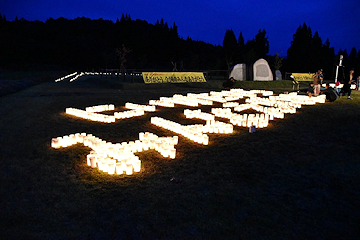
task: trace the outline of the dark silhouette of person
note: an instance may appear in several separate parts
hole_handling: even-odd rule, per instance
[[[235,81],[233,77],[231,77],[231,78],[227,80],[227,81],[223,83],[223,87],[226,88],[232,88],[233,86]]]
[[[344,84],[342,89],[340,93],[341,95],[345,95],[347,92],[348,96],[348,99],[351,99],[351,94],[352,90],[351,89],[351,85],[353,81],[354,75],[354,69],[350,69],[349,73],[349,77],[348,78],[344,80]]]
[[[333,102],[337,100],[339,96],[335,89],[331,87],[330,87],[329,83],[326,83],[325,90],[324,89],[321,93],[326,95],[326,99],[331,102]]]

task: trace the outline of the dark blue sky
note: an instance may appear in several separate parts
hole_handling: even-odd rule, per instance
[[[353,47],[360,51],[360,0],[303,0],[299,1],[283,0],[260,0],[256,1],[244,0],[180,0],[176,1],[168,0],[130,0],[126,1],[120,0],[55,0],[51,1],[39,0],[1,0],[0,5],[0,14],[5,15],[7,20],[13,21],[16,16],[20,19],[45,21],[50,17],[54,18],[63,17],[70,19],[83,16],[93,19],[101,18],[115,21],[117,18],[121,18],[122,13],[131,15],[132,20],[141,19],[154,24],[157,20],[163,18],[170,26],[175,22],[178,27],[179,35],[184,38],[190,37],[194,40],[199,40],[214,44],[222,44],[226,29],[233,29],[237,39],[242,30],[245,41],[252,39],[260,29],[265,29],[270,45],[270,54],[280,53],[280,55],[285,56],[297,28],[304,23],[311,27],[313,34],[317,31],[324,42],[329,37],[331,47],[335,47],[335,54],[341,49],[347,49],[349,53]]]

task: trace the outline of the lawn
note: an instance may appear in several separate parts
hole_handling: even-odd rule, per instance
[[[109,175],[86,166],[86,157],[90,149],[79,144],[66,148],[57,150],[50,147],[51,138],[79,132],[87,132],[113,143],[138,139],[138,132],[150,131],[160,136],[174,136],[173,132],[156,127],[149,122],[150,117],[159,116],[186,124],[203,121],[186,119],[181,115],[186,106],[178,106],[173,109],[161,108],[157,111],[135,119],[120,120],[112,124],[96,123],[69,116],[64,113],[65,108],[74,107],[83,109],[88,106],[113,103],[120,112],[127,101],[144,105],[151,99],[190,92],[220,91],[221,82],[213,81],[207,84],[180,84],[146,85],[139,83],[119,82],[115,79],[93,78],[72,83],[62,82],[47,82],[0,98],[0,192],[1,196],[0,227],[1,239],[357,239],[360,233],[360,157],[359,147],[360,125],[360,92],[353,91],[353,100],[348,100],[344,97],[335,102],[302,107],[297,114],[286,114],[285,119],[273,120],[267,128],[259,130],[252,134],[246,128],[236,127],[234,133],[229,135],[211,134],[209,146],[199,145],[179,136],[176,159],[171,160],[152,150],[138,154],[142,162],[142,172],[131,175]],[[278,91],[291,91],[292,86],[285,83],[246,83],[234,87],[272,89]],[[180,181],[170,181],[173,177]]]

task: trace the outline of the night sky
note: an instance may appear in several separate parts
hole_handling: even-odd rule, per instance
[[[39,0],[1,0],[0,5],[0,14],[4,15],[8,21],[13,21],[16,16],[20,19],[45,21],[50,17],[56,19],[60,17],[71,19],[82,16],[92,19],[97,19],[101,18],[114,21],[123,14],[130,14],[132,20],[141,19],[153,24],[162,17],[171,27],[175,21],[180,36],[186,39],[188,36],[194,40],[200,40],[208,43],[221,45],[227,29],[232,29],[237,39],[242,30],[245,41],[253,39],[260,29],[265,29],[270,45],[270,50],[269,54],[273,55],[277,52],[282,56],[286,56],[286,52],[290,45],[297,28],[304,23],[310,26],[313,34],[317,31],[323,42],[329,37],[331,47],[335,47],[335,54],[341,49],[347,49],[349,54],[353,47],[360,51],[360,0],[303,0],[299,1],[281,0],[261,0],[257,1],[243,0],[181,0],[176,1],[166,0],[130,0],[126,1],[106,0],[99,1],[93,0],[55,0],[51,1]]]

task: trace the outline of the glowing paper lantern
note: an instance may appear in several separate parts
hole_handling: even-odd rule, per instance
[[[114,160],[109,160],[108,163],[108,173],[112,175],[113,174],[115,174],[116,165],[116,161]]]
[[[132,162],[133,161],[130,160],[126,161],[126,167],[125,171],[127,175],[132,175],[133,173],[133,167]]]
[[[116,170],[116,174],[120,175],[124,173],[125,169],[125,163],[123,162],[118,162],[115,164]]]
[[[140,172],[141,170],[141,161],[137,158],[139,157],[135,156],[138,157],[132,160],[133,164],[134,172]]]

